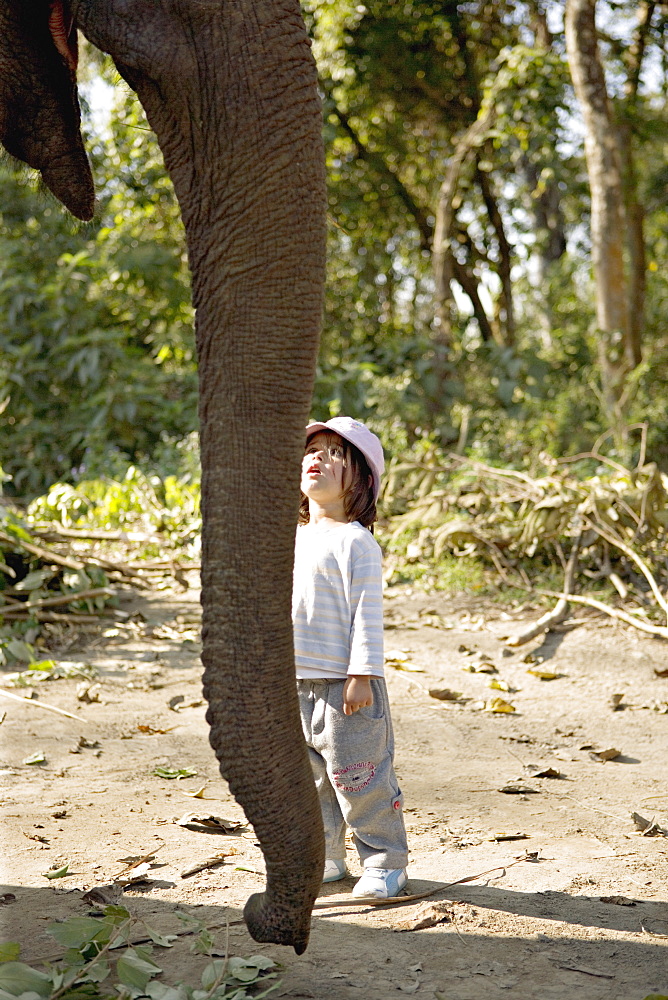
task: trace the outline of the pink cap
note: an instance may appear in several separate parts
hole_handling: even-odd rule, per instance
[[[336,433],[341,437],[359,449],[366,459],[373,476],[374,499],[377,499],[380,489],[380,481],[385,465],[382,445],[378,437],[361,422],[345,415],[332,418],[326,422],[314,422],[307,425],[306,430],[307,439],[319,431],[328,430]]]

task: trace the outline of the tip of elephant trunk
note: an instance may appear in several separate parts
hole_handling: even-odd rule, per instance
[[[244,908],[244,918],[249,931],[254,940],[261,943],[272,943],[293,947],[297,955],[301,955],[306,949],[309,941],[311,921],[311,909],[289,912],[283,907],[276,907],[265,892],[251,895]]]

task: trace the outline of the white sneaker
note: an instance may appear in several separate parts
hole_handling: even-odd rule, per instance
[[[329,883],[345,878],[349,874],[347,868],[345,860],[327,859],[325,862],[322,883]]]
[[[352,895],[356,897],[388,898],[397,896],[407,883],[407,876],[405,868],[392,870],[375,868],[365,868],[363,875],[356,884],[352,891]]]

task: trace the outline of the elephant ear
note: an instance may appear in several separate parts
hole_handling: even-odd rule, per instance
[[[9,153],[40,171],[45,184],[74,215],[83,220],[91,220],[94,208],[94,186],[89,162],[84,148],[80,130],[80,113],[76,83],[76,29],[71,16],[68,0],[0,0],[0,141]]]

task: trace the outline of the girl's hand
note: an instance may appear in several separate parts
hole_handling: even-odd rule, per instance
[[[347,715],[351,715],[359,709],[363,707],[369,707],[373,705],[373,694],[369,677],[365,676],[349,676],[344,686],[343,693],[343,712]]]

